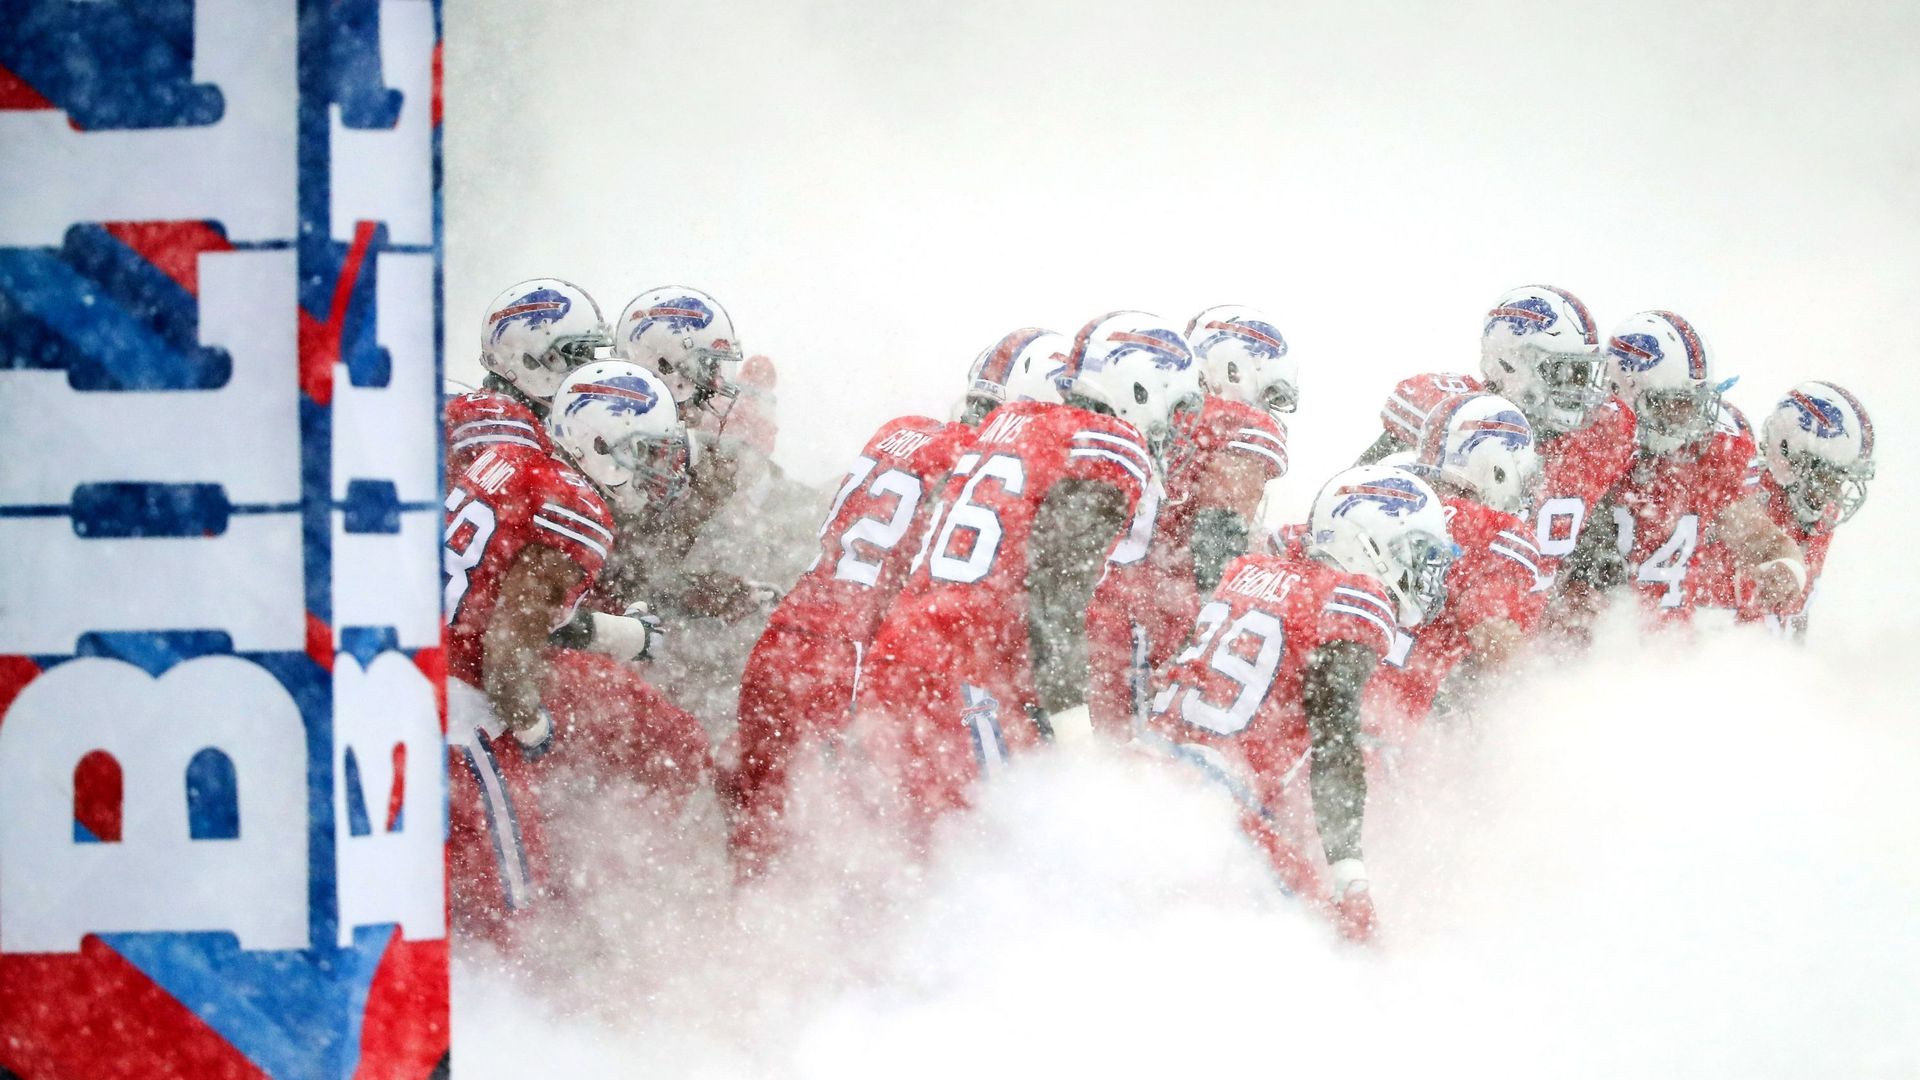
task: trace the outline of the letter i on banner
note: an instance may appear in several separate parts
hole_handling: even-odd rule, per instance
[[[0,1076],[427,1077],[447,1072],[446,815],[439,593],[441,287],[439,5],[435,0],[172,0],[119,4],[21,0],[0,44],[0,522],[0,864]]]

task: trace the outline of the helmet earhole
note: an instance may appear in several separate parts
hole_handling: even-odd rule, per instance
[[[1494,478],[1496,482],[1504,483],[1506,476],[1504,468],[1496,465],[1493,470]]]
[[[1237,362],[1233,361],[1229,361],[1227,371],[1228,382],[1239,382],[1239,376]]]
[[[594,443],[594,448],[596,453],[604,455],[609,453],[609,448],[603,437],[595,436]]]
[[[1134,397],[1137,404],[1145,404],[1148,400],[1148,393],[1145,387],[1141,384],[1136,382],[1134,385]]]

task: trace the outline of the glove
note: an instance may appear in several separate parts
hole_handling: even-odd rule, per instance
[[[551,715],[544,706],[537,710],[535,723],[525,727],[512,729],[511,733],[527,753],[528,758],[538,757],[549,747],[553,733],[553,723]]]
[[[1376,917],[1365,867],[1359,858],[1346,858],[1332,863],[1334,921],[1340,934],[1349,941],[1363,944],[1369,942],[1376,932]]]
[[[654,644],[666,631],[659,617],[651,613],[644,601],[630,605],[622,616],[596,612],[589,614],[593,629],[586,647],[624,661],[655,659],[651,651]]]
[[[1055,744],[1073,746],[1091,743],[1094,739],[1089,706],[1083,704],[1048,714],[1047,719],[1052,732],[1052,740]]]
[[[784,594],[782,589],[771,583],[750,579],[743,581],[755,603],[764,610],[769,609],[778,604]]]

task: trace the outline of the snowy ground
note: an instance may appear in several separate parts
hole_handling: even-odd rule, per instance
[[[846,875],[793,874],[737,901],[726,892],[710,817],[668,831],[620,796],[582,811],[579,837],[607,852],[604,902],[553,934],[554,965],[514,980],[473,954],[456,971],[456,1055],[462,1075],[847,1075],[1254,1070],[1374,1075],[1916,1076],[1920,1068],[1920,723],[1914,719],[1920,583],[1911,558],[1920,376],[1910,355],[1919,278],[1920,9],[1898,4],[1448,4],[1441,15],[1374,0],[1285,15],[1266,6],[839,3],[543,6],[478,0],[448,6],[449,365],[469,374],[467,329],[494,290],[536,272],[575,277],[614,309],[639,288],[679,279],[723,296],[749,345],[782,363],[780,461],[814,482],[835,476],[872,426],[904,410],[945,412],[971,354],[1004,330],[1033,321],[1070,331],[1095,312],[1134,305],[1181,317],[1210,302],[1252,302],[1276,314],[1304,363],[1305,411],[1293,428],[1294,504],[1368,441],[1379,399],[1401,374],[1472,364],[1479,314],[1503,288],[1538,278],[1578,291],[1606,324],[1642,307],[1673,307],[1702,327],[1751,412],[1801,377],[1829,377],[1857,391],[1878,421],[1881,481],[1836,545],[1807,650],[1736,634],[1683,650],[1614,637],[1581,666],[1541,673],[1472,729],[1419,748],[1368,823],[1387,939],[1372,953],[1344,949],[1270,893],[1213,796],[1125,761],[1035,763],[1010,778],[917,875],[876,853]]]

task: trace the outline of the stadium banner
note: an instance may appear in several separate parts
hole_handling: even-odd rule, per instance
[[[437,0],[0,0],[0,579],[0,1077],[427,1077],[447,1070],[444,663],[440,649],[440,12]]]

